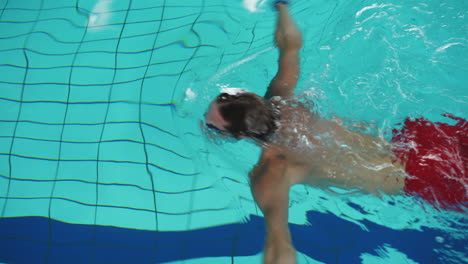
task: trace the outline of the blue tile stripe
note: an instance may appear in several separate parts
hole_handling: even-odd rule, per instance
[[[246,256],[258,254],[262,249],[265,232],[263,218],[252,216],[247,223],[233,224],[190,231],[168,232],[157,232],[104,226],[71,224],[40,217],[4,218],[0,227],[0,261],[17,264],[44,263],[52,264],[115,263],[157,263],[206,257],[235,256]],[[367,221],[363,223],[370,231],[366,231],[358,226],[333,215],[309,212],[307,217],[312,226],[290,224],[294,245],[299,252],[321,262],[350,264],[361,263],[360,253],[378,254],[377,250],[386,244],[406,254],[410,259],[419,263],[443,263],[440,252],[445,244],[437,242],[435,238],[448,236],[443,231],[425,228],[421,231],[413,230],[395,230]],[[451,249],[463,252],[468,240],[464,237],[450,242]],[[46,253],[51,252],[46,263]]]

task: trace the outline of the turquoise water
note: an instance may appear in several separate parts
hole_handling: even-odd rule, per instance
[[[246,142],[213,142],[199,126],[209,101],[225,87],[238,87],[262,94],[276,71],[277,50],[273,46],[274,12],[266,1],[257,1],[255,8],[248,8],[247,1],[145,1],[14,1],[0,0],[0,209],[2,218],[45,217],[67,223],[158,231],[188,231],[251,221],[252,216],[262,216],[251,197],[246,175],[258,158],[259,149]],[[302,73],[297,92],[314,100],[320,113],[376,124],[383,137],[389,138],[394,127],[408,116],[424,116],[434,121],[451,122],[440,115],[447,112],[467,119],[467,36],[466,3],[462,1],[388,1],[384,2],[306,1],[296,0],[290,9],[304,35],[301,66]],[[291,192],[290,223],[302,226],[314,226],[314,221],[306,216],[309,211],[323,213],[356,225],[366,232],[370,223],[399,231],[439,230],[442,235],[434,238],[441,246],[432,250],[446,263],[460,263],[467,260],[466,250],[453,244],[460,239],[466,243],[466,214],[437,210],[414,198],[401,196],[377,198],[364,195],[338,196],[311,187],[295,186]],[[378,252],[357,252],[363,263],[413,263],[408,251],[397,250],[393,244],[380,244]],[[203,259],[188,260],[184,263],[231,263],[231,257],[210,258],[209,254]],[[236,258],[236,263],[258,261],[261,256],[257,253]],[[303,263],[320,263],[320,258],[301,252]],[[49,233],[60,233],[49,227]]]

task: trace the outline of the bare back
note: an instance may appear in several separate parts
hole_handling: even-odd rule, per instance
[[[278,102],[281,112],[280,128],[271,139],[264,149],[265,155],[271,157],[273,153],[281,153],[288,162],[287,176],[291,179],[292,183],[303,183],[319,187],[326,188],[333,186],[345,189],[358,189],[365,192],[377,194],[379,190],[389,194],[397,193],[403,189],[405,174],[403,167],[400,163],[395,161],[390,144],[381,138],[348,129],[340,120],[324,120],[299,104]]]

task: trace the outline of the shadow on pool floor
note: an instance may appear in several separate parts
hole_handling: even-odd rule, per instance
[[[158,232],[103,226],[69,224],[41,217],[0,218],[0,262],[22,264],[39,263],[57,264],[92,263],[157,263],[206,257],[233,256],[246,256],[258,254],[262,250],[265,231],[262,217],[251,216],[249,222],[181,232]],[[367,221],[362,222],[370,231],[366,231],[357,225],[330,214],[308,212],[307,216],[312,226],[289,224],[297,250],[320,262],[329,263],[361,263],[360,257],[363,252],[378,255],[376,250],[387,245],[405,254],[411,259],[419,263],[436,263],[441,256],[436,253],[436,249],[443,249],[445,244],[436,241],[436,237],[446,237],[445,233],[439,230],[426,229],[422,231],[408,230],[395,230]],[[468,240],[450,240],[451,250],[462,252]],[[49,234],[49,224],[52,231]]]

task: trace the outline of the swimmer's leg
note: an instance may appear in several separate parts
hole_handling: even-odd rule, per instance
[[[280,51],[278,72],[271,82],[265,97],[270,98],[274,96],[287,96],[292,95],[293,91],[296,86],[299,76],[299,61],[300,63],[299,55],[299,51],[302,46],[302,35],[295,23],[289,12],[288,6],[282,1],[277,1],[275,5],[278,12],[277,21],[277,25],[275,33],[275,42]]]

